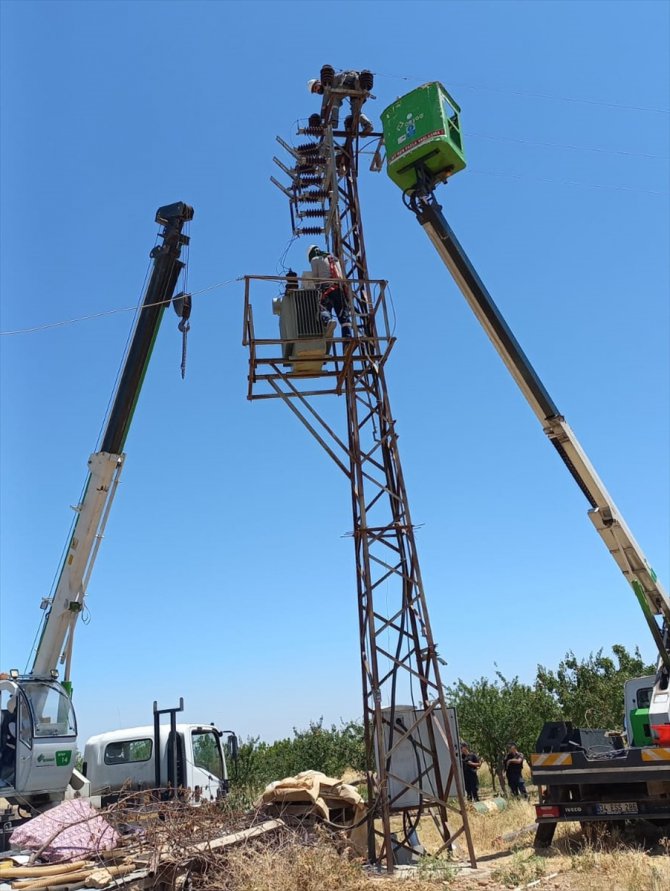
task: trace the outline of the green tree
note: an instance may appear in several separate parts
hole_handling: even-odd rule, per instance
[[[561,718],[571,722],[577,726],[610,729],[622,729],[624,720],[624,682],[632,678],[655,674],[655,666],[644,663],[638,648],[631,654],[623,645],[612,645],[613,657],[604,655],[601,648],[595,655],[591,653],[588,658],[579,660],[572,651],[568,652],[555,672],[539,665],[537,672],[536,688],[552,698]]]
[[[257,738],[249,738],[239,746],[237,773],[234,777],[235,785],[245,789],[251,794],[256,794],[269,782],[291,776],[305,770],[318,770],[337,778],[348,768],[364,770],[363,724],[351,721],[344,723],[339,727],[333,725],[329,728],[323,726],[323,718],[317,722],[310,722],[309,727],[303,730],[294,729],[292,738],[286,738],[270,744],[261,741]]]
[[[494,792],[496,788],[496,773],[500,774],[500,761],[508,742],[514,741],[528,757],[535,747],[536,740],[545,721],[551,719],[555,711],[554,701],[547,693],[519,681],[518,677],[507,679],[498,670],[493,681],[483,677],[468,685],[460,679],[447,690],[448,703],[456,707],[461,736],[486,761],[490,771]]]

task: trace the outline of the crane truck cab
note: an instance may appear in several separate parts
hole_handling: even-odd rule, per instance
[[[85,744],[82,772],[90,784],[92,798],[99,796],[103,805],[117,798],[119,793],[153,789],[179,789],[180,797],[195,805],[220,799],[229,792],[229,783],[226,759],[222,743],[223,733],[213,725],[187,724],[175,724],[174,732],[168,725],[161,725],[156,742],[155,727],[150,725],[113,731],[94,735]],[[237,738],[231,733],[228,737],[229,746],[234,758],[237,750]]]
[[[73,772],[76,752],[76,720],[71,700],[63,686],[54,678],[20,677],[16,671],[0,681],[0,791],[4,796],[18,790],[43,804],[61,800]]]
[[[625,728],[629,746],[646,746],[654,744],[651,729],[650,709],[652,702],[656,680],[655,675],[639,678],[629,679],[624,685],[625,717]]]

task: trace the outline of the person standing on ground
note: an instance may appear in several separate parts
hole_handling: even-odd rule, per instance
[[[470,750],[469,746],[463,740],[461,743],[461,758],[462,762],[466,795],[468,800],[476,802],[479,801],[479,781],[477,772],[481,766],[482,762],[478,755]]]
[[[346,293],[343,286],[344,278],[339,261],[331,254],[318,248],[316,244],[308,248],[308,259],[311,266],[313,277],[317,280],[320,293],[320,317],[324,327],[324,336],[328,338],[332,337],[337,323],[332,317],[333,310],[340,322],[342,339],[352,339],[353,331]]]
[[[507,752],[504,759],[504,766],[508,784],[513,796],[518,798],[520,796],[528,801],[528,795],[522,774],[524,759],[524,755],[518,749],[515,743],[509,742],[507,748]]]

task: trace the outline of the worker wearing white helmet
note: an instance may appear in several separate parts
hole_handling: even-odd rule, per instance
[[[331,254],[321,249],[316,245],[310,245],[307,251],[307,258],[310,263],[313,276],[320,292],[320,316],[324,329],[324,335],[328,338],[332,337],[336,326],[336,322],[332,315],[334,311],[341,328],[341,335],[343,339],[351,339],[353,335],[353,329],[345,290],[343,285],[344,279],[339,261]]]
[[[360,90],[368,88],[361,85],[361,74],[364,74],[363,81],[371,86],[372,76],[369,72],[361,72],[350,70],[333,75],[331,87],[341,89]],[[341,94],[335,94],[332,99],[330,124],[336,130],[339,123],[339,110],[345,97]],[[359,119],[362,136],[373,132],[374,128],[370,120],[364,114],[360,112]],[[324,93],[324,84],[316,79],[310,79],[307,84],[309,93],[316,93],[320,95]],[[354,109],[351,98],[348,98],[353,115]],[[345,121],[345,127],[350,118]]]

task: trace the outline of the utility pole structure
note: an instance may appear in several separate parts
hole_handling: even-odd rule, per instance
[[[410,862],[417,852],[419,819],[430,815],[442,839],[438,852],[452,851],[453,842],[463,834],[471,866],[476,866],[463,789],[455,714],[446,704],[440,673],[440,659],[431,629],[384,368],[394,342],[386,302],[386,281],[369,279],[358,187],[359,164],[369,151],[372,171],[381,169],[382,133],[375,133],[361,110],[373,86],[373,75],[365,71],[336,75],[329,65],[321,69],[321,108],[298,133],[311,140],[295,147],[276,137],[288,154],[288,163],[274,158],[290,182],[273,181],[289,200],[294,236],[321,237],[342,268],[354,326],[354,338],[324,341],[319,318],[319,284],[303,274],[299,287],[295,277],[245,276],[244,338],[250,353],[248,399],[282,398],[342,470],[351,486],[369,804],[368,829],[368,858],[392,871],[396,862]],[[286,287],[283,298],[275,298],[275,313],[290,299],[313,308],[293,327],[282,319],[281,336],[264,336],[272,323],[267,298],[254,316],[256,293],[269,285]],[[341,436],[315,407],[316,397],[328,394],[342,396],[346,405],[346,433]],[[351,109],[341,130],[332,117],[344,103]],[[393,817],[402,817],[402,829],[390,826]]]

